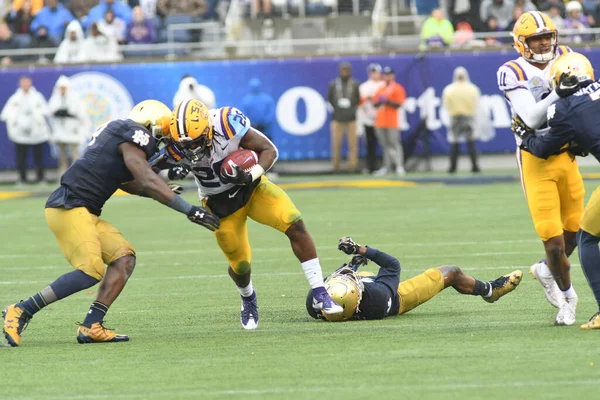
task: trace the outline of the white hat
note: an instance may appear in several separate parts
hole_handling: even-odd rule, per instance
[[[580,3],[577,1],[571,1],[566,4],[566,12],[569,13],[572,11],[577,11],[581,12],[583,8],[582,7],[581,3]]]

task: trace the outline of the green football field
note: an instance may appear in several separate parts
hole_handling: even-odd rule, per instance
[[[240,296],[225,272],[227,265],[210,232],[188,222],[184,217],[150,200],[131,196],[112,198],[104,209],[103,217],[117,226],[138,251],[138,265],[130,281],[106,317],[106,325],[131,336],[129,343],[77,345],[75,321],[81,321],[95,295],[96,287],[51,305],[35,316],[23,335],[20,348],[0,348],[1,399],[501,399],[561,399],[594,398],[600,381],[600,359],[598,343],[600,333],[578,329],[597,309],[576,255],[572,256],[574,285],[580,297],[576,327],[553,327],[555,309],[546,302],[541,286],[528,275],[528,266],[542,258],[542,246],[533,230],[519,182],[482,185],[420,184],[414,187],[311,189],[288,191],[303,215],[316,244],[326,274],[348,258],[336,250],[337,239],[346,235],[399,257],[404,280],[431,267],[454,263],[481,280],[490,280],[518,268],[525,274],[519,288],[492,305],[475,296],[461,295],[450,288],[409,314],[378,321],[330,323],[311,320],[304,308],[308,285],[284,235],[253,222],[248,225],[253,251],[253,280],[259,300],[260,325],[257,331],[245,331],[239,323]],[[0,200],[0,305],[8,305],[31,295],[70,269],[44,221],[44,197]],[[588,196],[599,181],[586,181]],[[188,199],[195,200],[195,190],[189,190]]]

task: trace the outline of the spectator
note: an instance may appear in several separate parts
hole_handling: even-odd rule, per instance
[[[84,37],[83,30],[80,24],[77,20],[73,20],[66,28],[66,37],[60,44],[54,59],[55,63],[65,64],[72,63],[81,63],[87,61],[86,56],[86,52],[84,44]]]
[[[47,6],[41,9],[36,15],[31,24],[30,30],[36,32],[41,24],[47,27],[49,36],[55,43],[59,43],[62,41],[65,28],[74,18],[70,11],[56,0],[47,0]]]
[[[48,32],[46,27],[42,25],[38,29],[38,30],[33,37],[30,44],[29,43],[29,48],[34,49],[51,48],[55,48],[56,44],[48,37]],[[31,57],[29,58],[33,60],[37,60],[37,62],[45,64],[50,62],[50,55],[40,55]]]
[[[20,11],[23,7],[25,2],[29,2],[30,4],[31,10],[31,14],[35,16],[44,6],[44,0],[13,0],[12,3],[12,10],[16,11]]]
[[[510,32],[512,32],[517,21],[521,16],[524,12],[524,9],[520,6],[515,6],[513,13],[513,18],[509,24],[504,30]],[[508,43],[512,43],[513,39],[512,38],[508,38],[508,40],[503,40]]]
[[[564,20],[562,16],[561,15],[561,11],[559,6],[555,4],[551,4],[547,12],[548,15],[555,25],[556,29],[560,32],[564,27]]]
[[[30,26],[33,20],[33,16],[32,5],[31,0],[24,0],[18,10],[13,7],[9,13],[5,16],[5,20],[9,25],[13,33],[18,34],[30,34]]]
[[[184,14],[199,18],[205,15],[208,11],[208,7],[205,0],[158,0],[157,7],[157,13],[164,16],[179,14]]]
[[[502,27],[498,23],[497,18],[491,15],[486,22],[486,31],[490,33],[494,33],[503,31]],[[485,39],[486,45],[491,46],[498,46],[501,44],[498,36],[494,35],[491,35]]]
[[[0,21],[0,50],[6,50],[17,49],[19,46],[17,41],[15,40],[11,31],[7,24],[3,21]],[[12,63],[13,59],[9,56],[1,57],[0,64],[3,65],[7,65]]]
[[[577,1],[570,1],[566,6],[567,16],[564,21],[564,29],[567,30],[580,31],[584,31],[588,29],[589,25],[586,17],[583,13],[583,8],[581,4]],[[581,43],[582,41],[586,41],[590,39],[590,35],[573,34],[568,36],[568,41],[576,43]]]
[[[474,34],[471,26],[468,22],[464,22],[464,21],[457,24],[457,28],[454,34],[453,44],[459,47],[466,46],[470,44],[474,39]]]
[[[470,82],[468,71],[463,67],[458,67],[454,70],[453,79],[453,83],[449,84],[443,91],[442,96],[442,106],[448,113],[450,117],[450,125],[448,128],[448,141],[451,145],[450,156],[450,164],[449,173],[456,173],[460,144],[466,141],[468,150],[472,165],[472,172],[476,173],[480,171],[477,161],[477,155],[475,145],[474,125],[480,97],[480,92],[479,88]]]
[[[522,10],[522,12],[524,12],[537,11],[537,7],[530,1],[532,0],[516,0],[515,3],[515,8],[519,6]]]
[[[400,138],[399,121],[399,109],[406,99],[406,93],[404,88],[395,81],[395,74],[392,68],[388,66],[383,69],[383,73],[385,86],[381,87],[375,94],[375,106],[378,108],[375,123],[376,134],[379,142],[382,148],[383,156],[383,167],[373,174],[379,176],[389,173],[392,169],[392,164],[395,164],[395,170],[397,174],[401,176],[405,175],[403,149]]]
[[[94,6],[98,5],[98,0],[76,0],[71,2],[70,9],[77,20],[84,21],[87,17],[90,11]]]
[[[210,109],[215,108],[216,102],[214,94],[212,90],[206,86],[199,84],[195,78],[188,74],[185,74],[180,82],[178,90],[175,94],[173,100],[173,106],[174,108],[183,101],[190,99],[196,99],[200,101]]]
[[[83,23],[84,28],[89,31],[93,23],[103,20],[108,9],[111,9],[116,17],[122,19],[127,25],[131,20],[132,11],[128,4],[113,0],[100,0],[99,4],[91,9],[87,17]]]
[[[52,135],[51,140],[56,144],[59,153],[58,176],[60,177],[72,163],[75,160],[79,157],[79,147],[85,140],[90,129],[90,123],[85,109],[79,94],[73,91],[70,87],[70,80],[62,74],[57,81],[54,88],[53,93],[49,101],[49,112],[52,119]]]
[[[421,49],[425,49],[429,47],[441,47],[448,46],[453,40],[454,29],[450,21],[446,19],[444,13],[441,9],[438,8],[433,10],[431,16],[424,22],[421,34]]]
[[[480,17],[482,21],[489,21],[489,17],[495,17],[498,25],[502,31],[510,22],[513,16],[513,12],[514,6],[513,0],[482,0],[480,8]]]
[[[140,4],[135,4],[138,6],[142,9],[144,17],[147,19],[149,19],[153,18],[157,16],[157,6],[158,0],[136,0],[134,1]],[[129,4],[133,9],[132,3],[134,2],[130,2]]]
[[[103,20],[97,22],[99,29],[107,35],[113,36],[117,41],[118,43],[123,44],[126,42],[126,30],[127,26],[123,20],[119,18],[115,17],[114,12],[109,8],[105,14],[105,15]]]
[[[142,10],[140,6],[133,7],[132,20],[127,27],[127,41],[131,44],[144,44],[155,43],[157,39],[156,31],[153,25],[147,21],[146,21]]]
[[[42,94],[38,92],[32,84],[31,78],[27,76],[22,76],[19,81],[19,89],[9,98],[0,115],[0,120],[5,121],[7,125],[8,137],[15,144],[16,160],[19,177],[17,184],[27,183],[26,169],[28,149],[32,150],[37,169],[37,182],[44,183],[43,144],[49,139],[49,129],[46,119],[48,112],[47,104]]]
[[[377,138],[375,132],[375,121],[377,110],[374,105],[374,95],[384,84],[381,78],[381,66],[378,64],[370,64],[368,67],[368,73],[369,79],[359,85],[360,103],[358,112],[362,126],[366,139],[367,152],[366,157],[367,170],[371,173],[375,172],[377,168]]]
[[[105,33],[98,25],[97,23],[92,23],[90,27],[90,33],[84,42],[86,61],[99,62],[113,62],[122,60],[123,56],[120,52],[118,43],[116,38],[110,34]]]
[[[347,168],[349,172],[355,172],[358,160],[358,142],[356,122],[356,114],[357,108],[360,102],[360,97],[358,84],[352,77],[352,69],[350,63],[344,62],[340,66],[339,75],[336,79],[332,80],[328,89],[328,101],[330,106],[333,110],[333,115],[331,125],[331,143],[333,167],[335,172],[340,172],[340,156],[344,132],[347,136],[348,148],[348,164]]]
[[[557,0],[547,0],[547,1],[541,4],[539,8],[540,11],[546,11],[550,10],[551,7],[557,7],[560,11],[559,15],[560,14],[563,18],[565,14],[565,4],[563,1]]]
[[[250,120],[253,128],[263,133],[269,140],[274,141],[272,135],[272,131],[275,120],[275,102],[273,97],[262,89],[262,82],[257,78],[252,78],[249,83],[250,92],[242,98],[241,104],[242,106],[242,111]],[[279,177],[272,168],[267,174],[269,179],[276,179]]]

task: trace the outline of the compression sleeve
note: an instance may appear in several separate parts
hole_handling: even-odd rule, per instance
[[[546,121],[546,116],[548,108],[555,102],[560,99],[554,90],[544,99],[538,102],[536,102],[534,97],[529,90],[522,88],[517,88],[517,89],[505,91],[505,94],[515,111],[527,126],[531,128],[536,129],[543,125]]]

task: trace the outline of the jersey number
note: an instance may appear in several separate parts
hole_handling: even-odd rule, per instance
[[[192,167],[192,171],[202,186],[209,188],[215,188],[221,186],[221,182],[218,176],[220,172],[220,170],[223,160],[215,163],[210,167]]]
[[[233,114],[232,119],[237,122],[244,127],[246,127],[247,119],[244,114],[240,111],[236,109],[235,109]]]
[[[88,147],[92,146],[95,142],[97,138],[102,132],[106,127],[110,121],[105,123],[101,126],[93,133],[92,138],[88,145]]]
[[[600,99],[600,89],[594,92],[589,95],[592,101],[595,101]]]

